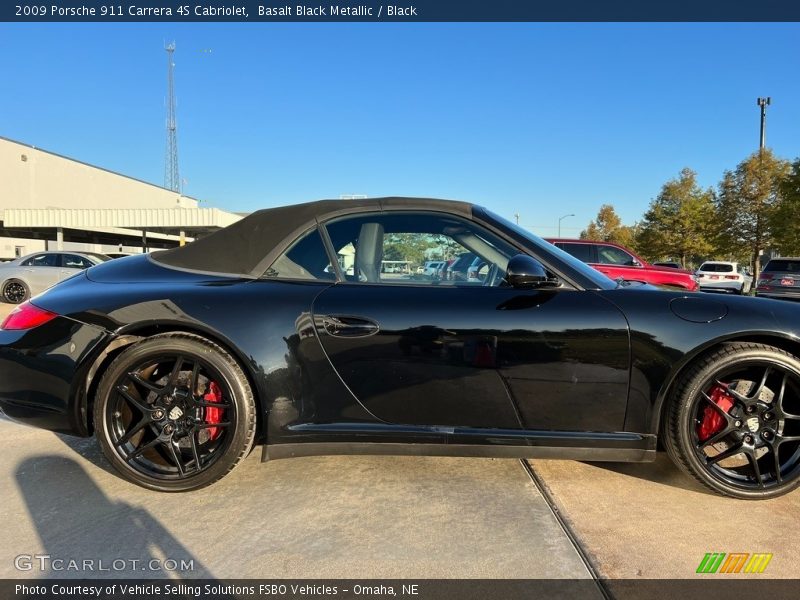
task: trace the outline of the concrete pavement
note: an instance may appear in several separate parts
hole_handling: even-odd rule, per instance
[[[290,459],[261,464],[256,450],[232,474],[208,489],[186,494],[160,494],[129,484],[110,471],[94,439],[75,439],[18,425],[3,419],[0,423],[0,498],[4,543],[0,549],[0,578],[55,576],[96,576],[85,572],[17,570],[15,556],[45,554],[64,559],[98,559],[146,562],[152,558],[193,561],[193,569],[178,573],[182,577],[347,578],[590,578],[590,573],[518,460],[391,457],[327,457]],[[141,572],[142,563],[125,564],[125,569],[99,576],[164,577],[164,572]]]
[[[761,501],[742,501],[715,495],[678,470],[665,453],[660,453],[655,463],[633,464],[535,460],[529,462],[553,497],[559,510],[573,529],[603,578],[677,578],[710,577],[695,573],[706,552],[745,553],[772,553],[773,557],[761,578],[800,578],[800,519],[800,490],[773,500]],[[741,573],[739,577],[753,579],[753,575]]]

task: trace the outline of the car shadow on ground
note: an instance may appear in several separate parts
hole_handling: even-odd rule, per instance
[[[116,477],[119,477],[119,473],[115,470],[104,456],[99,444],[94,436],[88,437],[79,437],[61,434],[54,434],[54,436],[68,448],[85,460],[91,463],[95,466]]]
[[[586,465],[627,476],[688,491],[704,493],[712,496],[716,495],[679,469],[671,460],[665,452],[659,452],[655,461],[647,463],[583,462]]]
[[[15,478],[48,560],[36,559],[23,560],[22,567],[30,565],[30,569],[20,571],[37,577],[78,578],[105,578],[118,577],[187,579],[192,578],[213,578],[211,572],[155,518],[146,509],[108,498],[77,461],[58,455],[39,455],[24,459],[15,470]],[[175,517],[181,519],[180,505],[176,502]]]

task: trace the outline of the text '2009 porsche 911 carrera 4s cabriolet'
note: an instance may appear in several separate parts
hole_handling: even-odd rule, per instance
[[[746,297],[718,297],[615,282],[552,245],[483,208],[462,202],[406,198],[322,201],[255,212],[227,228],[180,248],[98,264],[15,308],[0,330],[0,407],[11,419],[63,433],[97,437],[107,459],[127,480],[158,491],[194,490],[219,480],[260,443],[264,460],[323,454],[398,454],[629,461],[652,461],[659,440],[682,470],[719,494],[752,499],[774,497],[800,485],[800,308],[787,303]],[[444,277],[423,267],[432,261],[447,261],[469,255],[471,277]]]

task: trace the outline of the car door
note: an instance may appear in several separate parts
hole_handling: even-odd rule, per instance
[[[94,265],[88,258],[80,255],[68,253],[60,254],[61,258],[61,267],[59,273],[59,280],[63,280],[69,278],[77,273]]]
[[[20,265],[21,277],[26,283],[30,289],[31,295],[34,295],[54,285],[59,281],[60,261],[60,256],[56,253],[40,253],[32,256],[23,261]]]
[[[500,286],[508,259],[519,250],[472,222],[443,216],[412,213],[361,216],[341,219],[326,226],[335,249],[351,244],[356,248],[355,275],[349,280],[326,289],[314,300],[313,313],[318,337],[334,369],[362,404],[378,418],[389,423],[451,427],[465,432],[492,429],[518,430],[573,430],[614,431],[622,429],[627,398],[629,355],[628,324],[619,310],[594,292],[566,288],[521,290]],[[404,253],[419,265],[432,248],[453,253],[468,251],[484,257],[489,267],[483,281],[441,280],[425,274],[390,278],[375,268],[385,254]]]
[[[604,244],[595,244],[597,256],[597,263],[591,265],[602,273],[613,279],[621,278],[627,281],[643,281],[641,274],[642,266],[632,255],[617,247]]]

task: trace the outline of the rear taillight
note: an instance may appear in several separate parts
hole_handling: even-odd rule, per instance
[[[47,323],[59,315],[40,308],[26,301],[15,308],[5,319],[0,325],[0,329],[5,330],[25,330],[30,329]]]
[[[734,280],[738,280],[740,276],[736,275],[727,275],[726,274],[725,279]]]

